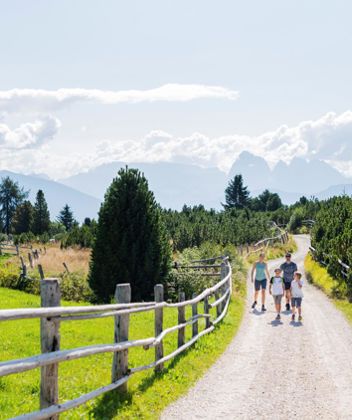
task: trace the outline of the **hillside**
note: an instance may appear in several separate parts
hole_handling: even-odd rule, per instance
[[[96,217],[100,204],[100,200],[92,196],[57,182],[37,176],[20,174],[7,171],[0,171],[0,179],[7,176],[16,181],[26,190],[30,190],[29,199],[34,202],[36,194],[39,189],[43,190],[47,201],[52,219],[56,218],[62,208],[66,203],[70,205],[74,213],[75,218],[80,221],[83,221],[85,217]]]

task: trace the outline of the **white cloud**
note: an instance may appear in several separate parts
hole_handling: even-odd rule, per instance
[[[44,116],[46,117],[39,118],[35,121],[22,124],[17,129],[12,129],[7,125],[3,123],[0,123],[0,147],[3,152],[5,148],[9,150],[17,149],[37,148],[53,138],[56,134],[61,124],[59,120],[51,116]]]
[[[22,110],[33,111],[49,110],[57,109],[78,102],[91,102],[103,104],[135,103],[144,102],[169,101],[180,102],[191,101],[197,99],[220,99],[233,100],[238,99],[238,92],[221,86],[212,86],[196,84],[166,84],[157,88],[146,90],[131,90],[111,91],[95,89],[87,89],[73,88],[53,90],[33,89],[15,89],[4,91],[0,91],[0,109],[9,112],[16,112]]]
[[[44,172],[55,178],[60,178],[84,171],[102,164],[118,160],[129,163],[134,162],[152,162],[163,161],[191,163],[202,166],[216,166],[225,172],[229,170],[234,161],[242,151],[248,151],[265,158],[269,163],[274,164],[280,160],[289,162],[295,157],[301,157],[309,159],[323,159],[345,174],[352,176],[352,112],[348,111],[340,115],[329,113],[316,120],[302,122],[294,127],[282,126],[273,131],[254,137],[236,134],[232,135],[212,138],[197,132],[185,137],[178,137],[160,130],[154,130],[141,139],[127,140],[113,140],[109,139],[99,142],[94,153],[65,156],[59,156],[51,154],[46,149],[39,149],[34,153],[30,150],[18,150],[10,155],[0,154],[0,167],[28,173],[33,172],[39,173]]]

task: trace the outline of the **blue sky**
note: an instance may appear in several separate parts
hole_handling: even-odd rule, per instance
[[[243,149],[263,155],[273,164],[281,157],[288,162],[295,156],[324,159],[348,174],[352,158],[351,150],[352,115],[348,112],[351,108],[352,86],[350,81],[352,66],[350,17],[352,13],[352,3],[347,1],[224,1],[103,1],[1,1],[0,50],[0,105],[0,168],[26,172],[44,172],[57,179],[113,159],[134,160],[174,160],[227,169]],[[176,84],[180,92],[192,85],[207,87],[218,86],[229,92],[239,91],[239,98],[219,97],[211,93],[188,101],[172,95],[168,100],[125,101],[106,104],[99,100],[78,99],[59,106],[37,98],[36,90],[55,91],[62,88],[121,92],[128,90],[149,91],[169,84]],[[19,88],[16,100],[9,100],[7,92]],[[30,101],[22,89],[32,89]]]

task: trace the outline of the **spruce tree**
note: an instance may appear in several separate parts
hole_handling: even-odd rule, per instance
[[[33,230],[32,228],[33,233],[37,235],[41,235],[49,230],[50,224],[50,215],[45,197],[43,191],[39,189],[36,196],[36,200],[34,206],[34,211]]]
[[[28,192],[24,191],[24,189],[20,187],[18,183],[14,181],[9,177],[4,177],[6,178],[2,178],[0,185],[0,219],[1,217],[4,232],[8,235],[10,232],[12,222],[17,206],[21,204],[26,197],[28,196]]]
[[[238,174],[229,183],[225,191],[225,195],[226,205],[222,205],[227,209],[234,208],[238,209],[242,209],[247,207],[249,202],[249,192],[247,187],[243,185],[243,180],[242,175]]]
[[[154,284],[165,282],[170,267],[171,259],[170,247],[161,218],[161,211],[155,200],[153,193],[149,190],[146,178],[137,169],[130,169],[126,168],[120,170],[107,191],[104,202],[100,209],[95,243],[93,247],[90,267],[89,282],[97,297],[100,301],[109,302],[113,296],[117,283],[131,283],[132,299],[136,301],[152,299]]]
[[[25,201],[17,207],[13,219],[13,229],[16,234],[27,233],[32,230],[33,220],[33,216],[34,210],[32,205],[29,201]]]
[[[64,225],[67,231],[70,231],[74,225],[75,224],[75,220],[73,214],[73,213],[67,203],[60,212],[59,216],[58,216],[57,220]]]

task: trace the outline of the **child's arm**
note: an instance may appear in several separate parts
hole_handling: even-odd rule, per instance
[[[300,279],[298,282],[299,289],[300,288],[304,287],[303,286],[303,283]]]
[[[285,295],[284,282],[283,278],[281,278],[282,293],[282,295]]]

